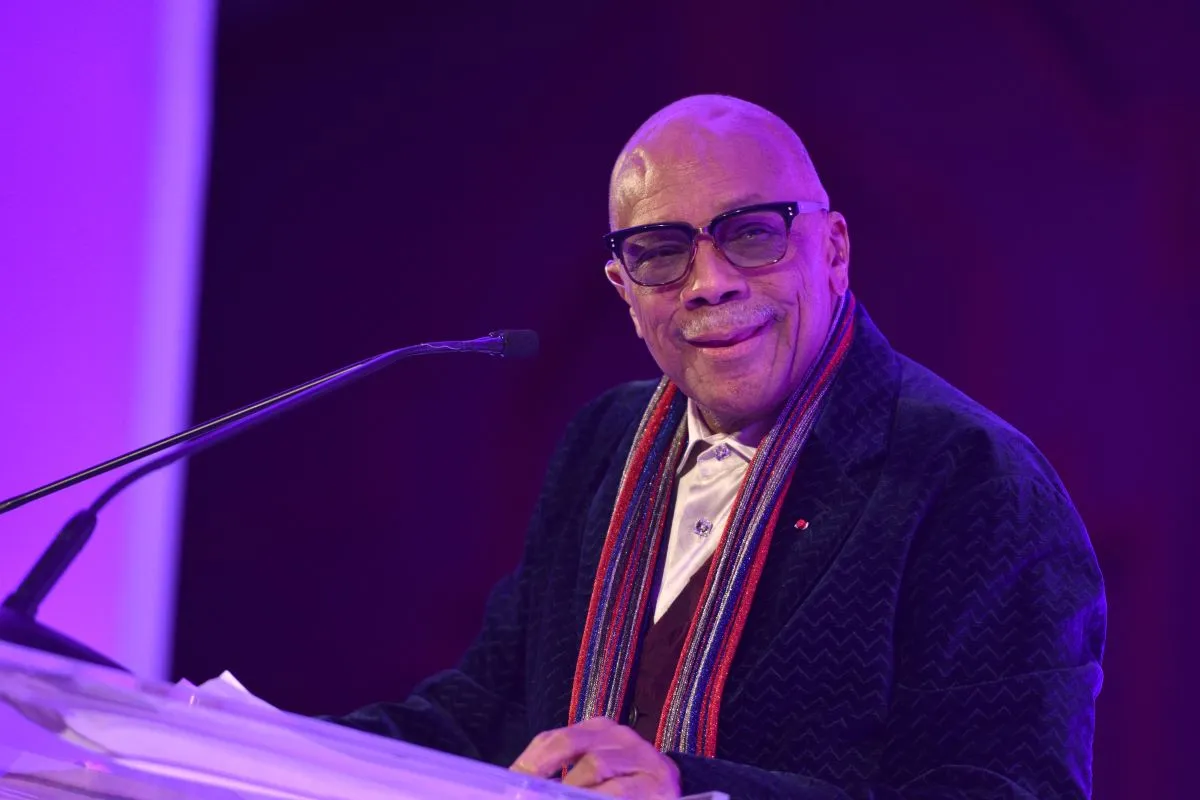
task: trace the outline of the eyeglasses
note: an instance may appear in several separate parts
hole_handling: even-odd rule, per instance
[[[623,229],[607,234],[604,238],[616,259],[633,282],[643,286],[662,286],[681,280],[690,271],[701,236],[710,239],[719,253],[734,266],[741,268],[764,267],[778,262],[786,256],[792,222],[798,214],[829,210],[826,203],[814,202],[782,202],[757,204],[727,211],[714,217],[708,224],[700,228],[681,222],[656,223]]]

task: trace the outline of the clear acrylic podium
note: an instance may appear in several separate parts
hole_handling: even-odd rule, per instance
[[[586,800],[600,795],[513,773],[501,768],[326,723],[254,703],[170,684],[143,680],[130,675],[53,656],[0,642],[0,798],[44,799],[165,800],[177,798],[327,800],[457,798]],[[704,795],[715,800],[725,795]]]

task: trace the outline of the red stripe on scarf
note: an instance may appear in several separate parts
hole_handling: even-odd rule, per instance
[[[780,500],[775,507],[759,542],[743,588],[737,599],[737,608],[728,633],[723,642],[717,659],[716,672],[704,705],[699,729],[700,733],[699,750],[705,757],[715,757],[720,704],[731,664],[737,649],[757,586],[760,579],[783,503],[791,484],[792,477],[790,474],[780,491]]]
[[[703,707],[698,748],[702,755],[715,758],[720,705],[726,681],[765,562],[782,507],[783,501],[789,491],[794,471],[791,473],[782,488],[777,502],[759,543],[746,581],[738,598],[735,616],[731,623],[731,629],[723,641],[718,655],[715,674]],[[820,386],[826,383],[838,369],[845,354],[849,348],[852,337],[845,337],[839,344],[815,384]],[[806,398],[806,405],[795,418],[799,421],[818,400],[815,392]],[[686,640],[683,651],[687,652]]]
[[[603,593],[604,579],[616,548],[616,533],[626,516],[637,481],[636,477],[644,467],[654,442],[654,435],[643,435],[636,444],[626,472],[623,478],[624,484],[616,501],[594,581],[583,636],[581,643],[585,645],[590,640],[595,624],[600,598]],[[665,388],[659,403],[647,423],[647,432],[657,432],[669,411],[676,388],[672,383]],[[579,658],[573,684],[572,697],[568,721],[575,719],[582,699],[582,687],[586,658]],[[593,672],[597,665],[593,664]]]
[[[629,609],[635,607],[627,601],[642,574],[636,571],[637,562],[635,558],[628,558],[626,562],[625,574],[620,576],[622,587],[614,605],[614,616],[610,623],[611,630],[622,631]],[[653,536],[648,515],[643,517],[633,532],[630,553],[642,552],[648,547],[647,540]],[[616,670],[610,669],[621,641],[618,637],[610,636],[606,644],[603,663],[605,671],[616,677]],[[664,486],[662,482],[670,466],[665,458],[655,478],[655,486]],[[647,580],[641,595],[642,602],[639,607],[644,615],[645,598],[653,581]],[[655,565],[657,553],[651,552],[648,557],[647,569],[652,576]],[[624,697],[628,682],[628,674],[621,682],[621,690],[618,696]],[[635,629],[640,629],[640,620],[635,620]]]
[[[696,631],[703,613],[705,599],[710,597],[710,592],[716,577],[717,569],[711,568],[708,572],[691,620],[687,633],[680,651],[681,655],[677,663],[672,679],[664,696],[664,704],[655,738],[655,747],[661,751],[663,744],[663,739],[668,713],[669,701],[674,695],[682,674],[685,659],[683,655],[687,653]],[[720,553],[726,537],[737,514],[730,513],[713,554]],[[737,509],[748,486],[749,481],[743,481],[733,501],[731,509]]]

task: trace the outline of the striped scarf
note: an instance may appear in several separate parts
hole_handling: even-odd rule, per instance
[[[774,528],[800,452],[818,416],[822,402],[852,341],[855,300],[849,291],[842,298],[820,354],[758,448],[735,499],[733,509],[712,560],[663,709],[656,738],[657,749],[713,757],[716,751],[718,718],[723,690],[764,564]],[[571,724],[601,715],[620,720],[626,709],[630,683],[655,588],[656,565],[664,535],[677,469],[687,441],[686,397],[664,376],[645,411],[626,462],[596,575],[576,669],[570,713]]]

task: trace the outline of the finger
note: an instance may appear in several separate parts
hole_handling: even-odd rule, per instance
[[[572,767],[563,780],[563,784],[584,788],[593,787],[613,778],[635,774],[653,764],[639,764],[638,754],[626,748],[601,746],[585,753]]]
[[[615,777],[591,788],[591,791],[607,796],[643,800],[677,800],[680,796],[677,789],[669,785],[661,783],[644,774]]]
[[[573,726],[575,728],[599,731],[617,729],[622,727],[615,721],[608,717],[602,715],[589,718]]]
[[[516,771],[546,777],[560,770],[571,761],[583,754],[596,742],[620,727],[615,721],[600,715],[568,727],[544,732],[535,737],[527,748],[519,755],[510,768]]]
[[[548,731],[538,734],[517,758],[510,768],[514,771],[541,777],[549,777],[568,763],[578,758],[591,748],[595,739],[604,732],[595,726],[586,727],[582,724]]]

